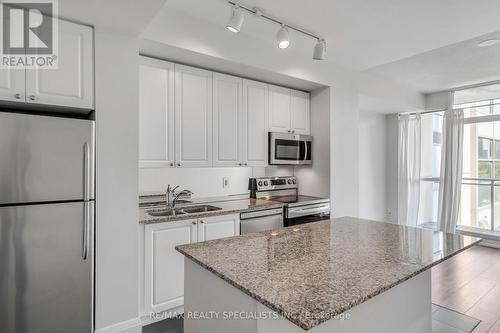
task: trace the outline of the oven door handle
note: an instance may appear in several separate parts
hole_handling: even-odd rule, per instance
[[[292,218],[310,215],[314,215],[322,213],[329,213],[329,211],[330,207],[329,204],[307,208],[299,209],[288,209],[287,216],[288,218]]]

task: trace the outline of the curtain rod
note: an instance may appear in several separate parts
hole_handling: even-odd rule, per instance
[[[427,114],[433,113],[444,112],[447,110],[445,109],[438,109],[436,110],[431,110],[419,112],[406,112],[398,113],[398,117],[400,115],[408,115]],[[499,103],[492,103],[483,105],[467,107],[463,107],[462,109],[470,108],[474,107],[478,108],[479,107],[490,107],[500,105],[500,101]],[[470,103],[464,103],[462,104],[458,104],[461,105],[465,105]],[[458,109],[460,108],[455,108]],[[487,116],[489,115],[484,115]]]
[[[409,116],[420,114],[420,115],[424,114],[428,114],[432,113],[443,112],[447,110],[445,109],[441,109],[439,110],[434,110],[418,112],[406,112],[398,113],[398,117],[400,115],[411,115]]]

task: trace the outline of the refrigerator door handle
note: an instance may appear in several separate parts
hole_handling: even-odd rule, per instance
[[[89,205],[88,201],[90,200],[90,163],[90,151],[89,147],[88,142],[85,142],[83,146],[83,160],[84,165],[83,167],[84,171],[83,188],[84,211],[83,218],[83,232],[82,259],[86,260],[88,256],[89,240],[89,232],[90,222]]]
[[[89,194],[90,186],[90,151],[89,146],[87,142],[85,142],[83,146],[84,167],[83,192],[83,200],[85,201],[89,201],[90,199],[90,192]]]
[[[88,258],[89,236],[89,225],[90,227],[89,218],[90,218],[89,211],[88,202],[84,202],[83,223],[83,229],[82,250],[82,259],[85,260]]]

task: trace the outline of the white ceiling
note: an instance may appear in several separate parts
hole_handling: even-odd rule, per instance
[[[66,19],[94,26],[99,29],[116,32],[126,35],[137,36],[142,33],[158,12],[164,5],[167,0],[64,0],[58,0],[58,6],[59,16]]]
[[[500,82],[495,84],[465,89],[454,92],[454,104],[462,104],[467,103],[476,102],[500,98]]]
[[[500,31],[478,37],[411,57],[370,69],[365,72],[392,80],[396,80],[407,86],[412,87],[416,90],[425,93],[448,90],[459,87],[493,81],[500,79],[500,43],[489,47],[477,47],[478,42],[492,38],[500,38]]]
[[[260,6],[267,12],[288,22],[305,28],[323,35],[328,40],[328,58],[338,64],[350,69],[363,70],[409,57],[489,33],[500,30],[500,21],[497,16],[500,11],[500,0],[426,0],[412,1],[390,0],[319,0],[301,1],[279,0],[246,0],[241,2],[251,7]],[[169,0],[166,5],[167,8],[186,13],[196,19],[208,21],[217,25],[224,26],[228,19],[230,10],[226,0]],[[263,40],[268,44],[274,44],[277,26],[248,15],[241,33]],[[310,57],[314,40],[293,33],[292,45],[287,51]]]

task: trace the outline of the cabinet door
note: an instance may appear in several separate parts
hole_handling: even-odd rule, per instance
[[[268,166],[268,133],[269,129],[268,122],[268,88],[267,84],[248,80],[243,80],[243,120],[242,124],[243,130],[243,161],[245,165],[252,166]]]
[[[184,256],[175,250],[175,246],[195,242],[197,239],[196,220],[186,220],[175,222],[145,225],[145,313],[155,312],[172,309],[183,305],[184,299]]]
[[[26,70],[26,101],[30,103],[43,104],[89,109],[94,109],[93,90],[93,31],[91,27],[80,25],[62,20],[58,21],[58,33],[59,37],[58,48],[58,69],[30,69]]]
[[[205,241],[227,237],[235,236],[240,234],[240,225],[239,214],[233,214],[231,215],[226,215],[220,216],[210,217],[199,219],[198,228],[198,241]]]
[[[19,102],[25,102],[25,69],[20,69],[0,68],[0,101]]]
[[[167,62],[145,57],[141,57],[139,71],[139,163],[140,167],[173,167],[175,159],[174,152],[174,64]]]
[[[242,79],[232,76],[217,73],[213,73],[213,166],[241,166],[243,157],[242,152]]]
[[[270,131],[275,132],[289,132],[291,127],[290,108],[291,102],[290,89],[280,87],[276,86],[269,86],[269,125]]]
[[[301,91],[291,90],[291,129],[293,133],[302,134],[310,134],[310,99],[309,94]]]
[[[175,121],[176,125],[175,142],[176,166],[187,167],[206,167],[212,165],[212,72],[195,68],[179,65],[175,65]]]

